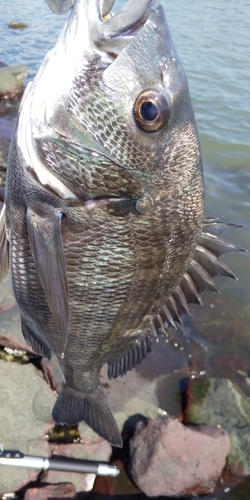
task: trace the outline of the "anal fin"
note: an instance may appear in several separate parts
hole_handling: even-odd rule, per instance
[[[151,350],[151,339],[148,335],[142,339],[138,340],[132,348],[119,358],[113,361],[108,362],[108,366],[107,370],[109,379],[114,378],[125,375],[129,371],[130,371],[140,363],[147,355]]]
[[[44,339],[41,339],[41,338],[34,330],[30,325],[26,319],[21,316],[21,323],[22,333],[24,338],[28,345],[32,348],[35,353],[43,357],[46,357],[49,361],[51,358],[51,350],[49,346]]]

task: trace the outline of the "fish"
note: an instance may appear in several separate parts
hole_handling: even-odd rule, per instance
[[[13,293],[20,310],[22,332],[25,340],[37,354],[49,358],[55,353],[63,374],[63,383],[52,412],[54,422],[68,426],[84,421],[98,434],[115,446],[122,446],[121,435],[100,380],[100,369],[106,364],[109,379],[123,376],[145,358],[152,348],[152,340],[182,322],[182,315],[188,313],[188,303],[201,303],[200,293],[204,290],[217,290],[213,277],[217,275],[236,277],[220,259],[222,253],[234,251],[240,248],[221,239],[221,232],[235,225],[204,216],[204,184],[201,151],[186,75],[174,46],[163,8],[158,0],[127,1],[116,14],[112,12],[114,0],[46,0],[56,14],[71,12],[54,48],[47,54],[34,80],[28,84],[21,103],[8,161],[5,200],[0,222],[0,276],[2,280],[9,272]]]

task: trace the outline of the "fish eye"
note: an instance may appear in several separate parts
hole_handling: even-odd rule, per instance
[[[156,90],[146,90],[141,93],[137,98],[134,104],[133,109],[133,114],[136,122],[139,128],[147,132],[152,132],[156,131],[160,129],[168,122],[169,118],[169,105],[166,98],[160,91]]]

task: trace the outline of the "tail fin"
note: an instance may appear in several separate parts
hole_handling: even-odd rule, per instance
[[[113,446],[122,447],[122,439],[117,424],[107,401],[105,393],[101,386],[98,386],[93,393],[84,393],[81,395],[67,386],[64,382],[61,391],[58,397],[52,412],[52,416],[55,422],[58,424],[69,426],[75,425],[83,420],[98,434],[105,439],[110,442]]]

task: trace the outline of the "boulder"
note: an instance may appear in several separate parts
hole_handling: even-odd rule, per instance
[[[227,462],[233,474],[240,475],[250,475],[250,400],[239,387],[228,379],[210,378],[202,378],[189,381],[187,393],[187,407],[185,412],[184,421],[187,423],[213,425],[219,425],[226,429],[230,437],[231,443],[231,450]]]
[[[140,422],[133,437],[130,441],[130,453],[131,457],[130,472],[135,483],[147,496],[157,496],[161,495],[168,496],[203,495],[212,493],[225,465],[226,458],[230,451],[230,441],[227,432],[221,428],[204,426],[185,426],[176,419],[162,418],[163,419],[149,420],[146,424]]]
[[[15,98],[21,95],[23,91],[24,85],[25,80],[28,74],[28,67],[25,65],[19,65],[15,66],[8,66],[0,68],[0,99],[3,98],[8,99]]]

